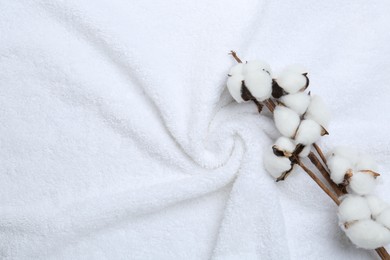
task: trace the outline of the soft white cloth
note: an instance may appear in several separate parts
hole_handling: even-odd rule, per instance
[[[300,62],[310,69],[311,91],[322,96],[333,109],[333,122],[329,128],[330,136],[323,138],[321,145],[327,150],[336,144],[353,145],[373,155],[378,161],[383,182],[376,192],[390,203],[390,161],[389,117],[390,77],[390,2],[385,0],[369,2],[363,0],[351,1],[188,1],[27,1],[1,0],[0,8],[0,258],[5,259],[357,259],[376,258],[374,251],[355,250],[337,225],[336,207],[304,173],[297,172],[281,183],[275,183],[263,169],[262,152],[278,135],[271,118],[259,114],[253,104],[234,104],[225,87],[227,70],[235,63],[227,54],[233,48],[245,60],[260,58],[269,62],[277,72],[286,64]]]

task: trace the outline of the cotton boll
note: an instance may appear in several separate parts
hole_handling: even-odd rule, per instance
[[[357,162],[355,166],[356,170],[369,170],[376,171],[377,169],[377,165],[374,159],[370,156],[366,154],[361,154],[359,157]]]
[[[367,198],[366,199],[370,208],[372,217],[375,218],[380,214],[386,209],[389,208],[389,205],[385,202],[377,197],[373,195],[369,195],[365,197]]]
[[[244,64],[242,72],[245,76],[254,72],[261,72],[259,71],[266,72],[270,77],[271,75],[271,70],[270,66],[267,62],[258,60],[253,60],[255,61],[249,61],[245,64]]]
[[[295,137],[295,141],[304,145],[310,145],[316,142],[321,136],[322,131],[322,127],[317,123],[312,120],[308,119],[302,121],[298,129]]]
[[[290,138],[294,136],[300,123],[300,118],[298,114],[294,111],[293,110],[283,106],[276,106],[275,110],[274,111],[274,119],[276,128],[277,128],[282,135],[286,137],[290,137]]]
[[[327,159],[327,165],[330,171],[330,176],[333,181],[337,184],[341,184],[343,182],[345,174],[346,174],[348,170],[352,169],[353,166],[351,162],[347,159],[343,157],[337,156],[333,156]]]
[[[352,195],[346,195],[339,206],[338,210],[338,214],[340,223],[352,222],[352,221],[364,219],[369,219],[371,216],[371,212],[367,202],[365,198],[360,196]]]
[[[376,219],[377,222],[380,223],[389,229],[389,233],[390,231],[390,208],[388,208],[382,212]]]
[[[365,197],[354,195],[346,195],[339,206],[339,219],[344,228],[343,229],[351,241],[358,247],[369,249],[374,249],[390,243],[390,209],[387,204],[375,196],[369,195]]]
[[[267,172],[276,179],[276,178],[280,177],[283,173],[290,170],[291,168],[291,163],[289,159],[285,157],[279,157],[273,154],[272,150],[271,149],[267,149],[264,154],[263,158],[264,162],[264,166]]]
[[[386,228],[380,224],[370,219],[362,220],[354,223],[345,229],[345,233],[354,244],[358,247],[366,249],[375,249],[382,246],[387,245],[390,241],[390,231]]]
[[[310,103],[310,97],[307,93],[301,92],[293,94],[291,94],[282,96],[280,99],[281,102],[296,112],[300,115],[304,114],[306,111]]]
[[[322,126],[326,128],[328,125],[331,117],[330,112],[328,108],[320,96],[312,96],[311,98],[310,105],[309,105],[305,115],[306,120],[307,119],[311,119],[315,121]]]
[[[292,71],[288,70],[284,70],[276,80],[276,81],[280,87],[284,89],[287,93],[292,94],[296,93],[305,88],[307,81],[306,77],[303,75],[299,73]]]
[[[229,75],[233,76],[234,75],[242,75],[243,73],[243,69],[245,64],[241,63],[240,63],[236,65],[231,68],[229,72]]]
[[[356,165],[358,161],[359,157],[359,155],[357,151],[352,148],[343,146],[339,146],[332,150],[331,155],[344,157],[346,159],[350,161],[352,165]]]
[[[236,102],[240,103],[244,101],[241,96],[241,92],[242,82],[244,80],[242,75],[238,74],[239,75],[234,75],[229,77],[227,81],[227,87],[231,95],[235,100]]]
[[[259,101],[263,101],[271,97],[272,89],[272,79],[270,75],[263,71],[258,71],[260,72],[252,72],[248,73],[245,77],[245,85],[254,97]]]
[[[376,181],[374,177],[370,174],[365,173],[361,172],[354,172],[352,176],[349,181],[349,189],[354,193],[361,195],[365,195],[370,193],[374,190],[376,183]]]
[[[282,136],[278,138],[274,144],[274,146],[277,150],[286,152],[288,154],[292,154],[292,153],[295,149],[296,146],[293,140],[283,136]]]

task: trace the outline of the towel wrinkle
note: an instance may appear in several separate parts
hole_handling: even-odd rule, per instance
[[[331,135],[320,142],[325,151],[337,144],[351,144],[359,140],[358,146],[377,157],[384,173],[390,167],[386,120],[387,103],[390,64],[385,54],[389,53],[388,15],[390,4],[383,0],[374,5],[358,0],[351,5],[333,0],[313,5],[301,0],[292,2],[247,0],[187,1],[171,0],[163,1],[91,0],[81,1],[46,0],[24,1],[3,0],[0,10],[0,35],[5,36],[0,43],[0,180],[0,258],[5,259],[219,259],[342,259],[371,259],[373,253],[354,249],[337,227],[336,208],[314,183],[298,169],[284,183],[275,183],[263,169],[262,154],[279,135],[266,108],[260,116],[252,103],[240,104],[234,103],[225,87],[226,75],[235,62],[227,52],[235,49],[243,60],[262,59],[271,63],[275,77],[282,67],[291,63],[303,63],[309,70],[313,93],[320,94],[335,111]],[[387,201],[389,180],[383,176],[383,185],[377,188],[380,195]],[[367,132],[374,127],[376,133],[367,137]],[[362,125],[361,118],[370,118],[370,122]],[[350,104],[364,104],[364,108]]]
[[[51,16],[72,30],[70,31],[76,32],[99,51],[106,59],[108,61],[112,62],[112,64],[132,82],[134,86],[140,87],[146,94],[150,91],[146,88],[142,80],[143,77],[147,77],[147,75],[137,75],[137,69],[131,67],[131,64],[127,60],[135,59],[135,56],[124,59],[127,55],[117,46],[112,47],[113,43],[108,43],[104,36],[100,34],[98,30],[91,25],[85,22],[80,16],[76,14],[74,10],[67,10],[67,7],[62,7],[57,4],[49,3],[41,6],[52,15]],[[154,96],[149,94],[150,95],[145,95],[151,109],[159,115],[161,126],[163,126],[176,145],[189,159],[193,160],[189,154],[185,151],[176,139],[167,125],[161,112],[151,96]]]

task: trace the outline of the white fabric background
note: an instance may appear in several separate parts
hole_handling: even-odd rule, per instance
[[[312,92],[325,98],[334,113],[329,137],[323,138],[321,144],[325,151],[338,144],[351,145],[375,156],[383,176],[376,192],[390,203],[390,142],[389,138],[390,58],[390,1],[380,1],[187,1],[170,0],[164,1],[28,1],[0,0],[0,259],[339,259],[376,259],[375,252],[354,249],[338,227],[335,206],[303,172],[297,172],[282,183],[274,183],[262,168],[262,151],[278,135],[270,119],[266,115],[259,116],[253,104],[236,105],[225,90],[226,73],[235,62],[226,54],[233,48],[244,60],[265,59],[276,71],[291,63],[301,63],[309,68]]]

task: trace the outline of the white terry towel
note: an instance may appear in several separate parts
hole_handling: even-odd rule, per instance
[[[0,259],[351,259],[373,259],[376,253],[354,249],[337,226],[336,207],[302,172],[289,177],[286,182],[276,184],[265,172],[262,165],[262,152],[278,134],[268,116],[258,114],[254,104],[236,105],[225,90],[226,73],[235,62],[226,54],[234,48],[243,59],[265,59],[277,70],[290,63],[300,62],[310,69],[311,91],[324,97],[332,108],[334,116],[330,137],[324,138],[322,145],[326,149],[338,144],[351,144],[374,155],[381,166],[383,183],[377,191],[390,202],[390,177],[385,174],[390,168],[389,114],[390,50],[389,17],[390,3],[384,0],[372,3],[361,0],[351,2],[325,1],[190,1],[25,1],[1,0],[0,8]]]

